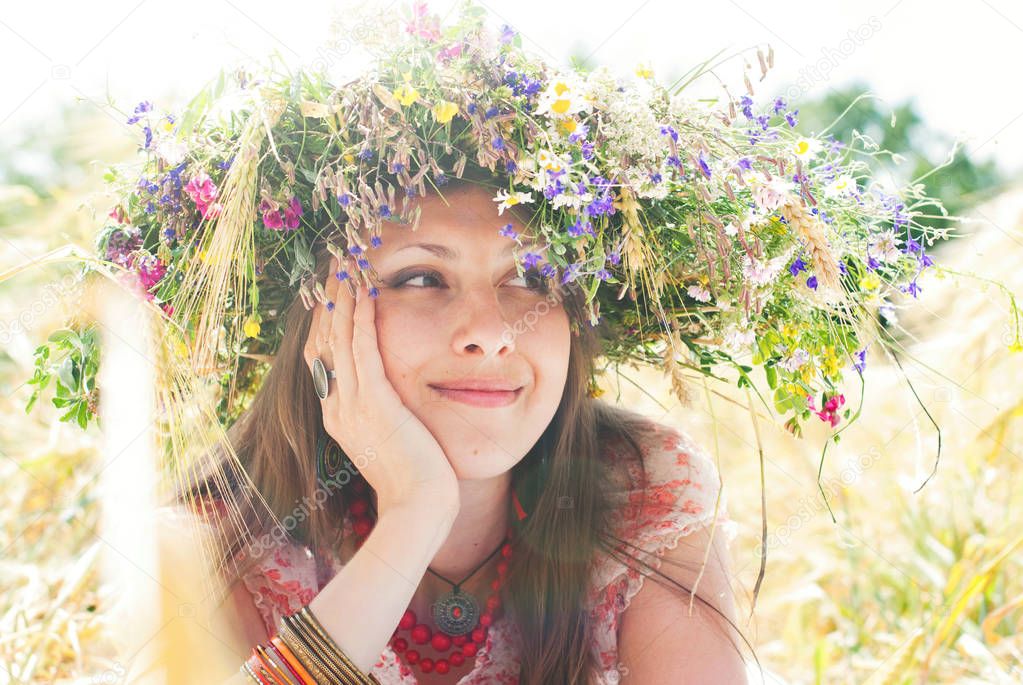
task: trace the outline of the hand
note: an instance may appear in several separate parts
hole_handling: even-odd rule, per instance
[[[358,298],[353,298],[348,284],[340,282],[335,275],[340,268],[337,258],[332,257],[325,287],[327,302],[334,302],[332,311],[323,303],[317,302],[303,353],[311,373],[313,358],[319,357],[327,369],[336,371],[336,378],[328,380],[328,397],[321,401],[324,428],[354,463],[358,459],[360,472],[376,493],[378,515],[389,509],[430,504],[434,513],[450,506],[452,515],[458,510],[459,494],[457,478],[444,452],[432,434],[401,400],[385,373],[377,339],[375,315],[376,302],[361,285]]]

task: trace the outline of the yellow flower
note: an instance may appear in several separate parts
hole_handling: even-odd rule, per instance
[[[867,291],[875,290],[880,287],[881,281],[876,273],[870,272],[862,277],[859,284],[861,289]]]
[[[395,88],[393,94],[402,106],[408,106],[414,103],[418,100],[419,94],[417,90],[408,84]]]
[[[260,317],[256,314],[249,316],[243,324],[243,330],[246,336],[246,337],[253,338],[257,337],[260,333]]]
[[[1018,339],[1008,346],[1009,351],[1015,353],[1019,352],[1023,352],[1023,345]]]
[[[576,130],[578,126],[578,122],[574,119],[569,118],[558,123],[562,131],[570,136]]]
[[[432,107],[432,112],[437,122],[441,124],[446,124],[459,112],[459,108],[455,103],[447,101],[440,101]]]
[[[653,79],[653,72],[652,68],[648,65],[641,65],[636,68],[635,73],[638,77],[646,79]]]
[[[601,396],[606,392],[598,386],[591,386],[589,393],[589,397],[596,398]]]
[[[825,349],[825,355],[823,360],[822,373],[826,376],[835,377],[839,374],[840,368],[839,363],[832,346],[827,346]]]

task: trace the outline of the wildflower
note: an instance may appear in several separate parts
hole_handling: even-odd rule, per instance
[[[540,254],[533,252],[527,252],[524,256],[522,260],[523,265],[527,270],[533,267],[543,258]]]
[[[581,88],[574,78],[566,76],[552,79],[540,97],[536,111],[536,115],[550,115],[556,118],[562,118],[589,109],[589,104],[581,92]]]
[[[398,100],[401,105],[406,106],[412,105],[419,99],[419,91],[408,83],[405,84],[395,89],[393,93],[395,98]]]
[[[821,146],[820,140],[813,138],[800,137],[795,144],[793,152],[798,159],[806,161],[813,158],[819,150]]]
[[[501,32],[499,36],[499,42],[503,45],[508,45],[518,33],[510,26],[505,24],[501,28]]]
[[[498,214],[501,215],[506,208],[522,203],[530,203],[534,201],[530,192],[509,192],[503,189],[497,192],[499,193],[492,200],[500,203],[498,206]]]
[[[785,119],[789,126],[793,128],[798,124],[798,118],[797,118],[799,110],[797,109],[790,112],[785,113]]]
[[[700,302],[706,303],[711,300],[711,294],[707,288],[702,284],[696,284],[688,286],[687,290],[687,294],[694,299]]]
[[[837,177],[829,184],[825,188],[825,196],[833,197],[856,192],[857,188],[855,180],[850,175],[842,175]]]
[[[799,272],[806,270],[806,265],[802,258],[798,258],[790,265],[789,270],[793,277],[797,276]]]
[[[798,348],[787,357],[777,364],[778,366],[790,372],[794,372],[808,362],[810,358],[809,352],[802,348]]]
[[[253,314],[246,319],[243,325],[243,330],[247,338],[256,338],[260,333],[261,328],[260,325],[260,318],[258,314]]]
[[[711,179],[711,170],[708,164],[708,162],[703,152],[701,152],[698,158],[698,162],[701,170],[707,179]]]
[[[857,351],[854,355],[857,360],[853,364],[854,368],[860,373],[863,374],[865,367],[865,357],[867,349],[863,348],[862,350]]]
[[[654,74],[653,73],[653,69],[648,65],[641,65],[636,68],[635,73],[637,77],[644,79],[652,79]]]
[[[431,110],[436,121],[441,124],[447,124],[459,112],[458,107],[455,103],[447,101],[440,101],[433,106]]]
[[[894,229],[889,228],[874,237],[872,241],[869,243],[867,252],[868,256],[880,262],[887,263],[897,261],[900,255],[900,251],[897,243],[898,239],[895,233]]]
[[[512,239],[516,239],[518,234],[513,230],[513,224],[509,223],[498,230],[499,234]]]
[[[810,288],[816,290],[818,286],[818,281],[816,276],[811,275],[806,281],[806,285]]]
[[[216,202],[219,190],[205,171],[199,171],[183,188],[196,205],[203,219],[215,218],[221,213],[222,207],[220,203]]]
[[[285,225],[290,231],[298,228],[300,224],[300,218],[303,213],[303,209],[301,203],[296,196],[292,195],[289,204],[284,211],[284,221]]]

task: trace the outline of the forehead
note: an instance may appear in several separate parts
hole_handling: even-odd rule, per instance
[[[383,223],[384,244],[390,243],[397,248],[409,243],[425,241],[443,243],[470,239],[473,244],[488,245],[496,249],[515,244],[514,240],[498,232],[509,224],[524,244],[535,238],[535,233],[527,224],[530,210],[513,211],[507,210],[499,215],[494,197],[497,192],[495,188],[467,182],[449,188],[441,187],[440,193],[433,191],[411,201],[421,209],[420,223],[414,232],[410,226],[387,222]]]

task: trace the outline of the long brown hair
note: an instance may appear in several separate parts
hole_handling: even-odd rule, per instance
[[[613,515],[602,445],[617,439],[642,468],[640,441],[651,424],[641,415],[590,396],[593,365],[601,350],[600,328],[591,326],[583,315],[584,293],[571,282],[560,291],[572,328],[567,380],[557,412],[535,445],[512,470],[513,488],[537,476],[542,457],[548,457],[548,473],[534,506],[520,531],[506,580],[504,606],[522,635],[521,683],[589,683],[597,665],[590,648],[594,627],[584,602],[595,555],[605,551],[645,574],[656,573],[689,597],[690,590],[625,550],[630,544],[613,535]],[[273,364],[247,410],[227,432],[247,478],[228,477],[228,492],[212,493],[209,480],[196,489],[199,495],[229,498],[244,518],[223,546],[226,559],[240,549],[248,535],[268,535],[290,516],[285,536],[316,551],[335,549],[342,543],[341,523],[348,502],[344,488],[295,520],[296,503],[307,502],[317,489],[316,442],[322,427],[321,410],[302,351],[313,316],[296,297],[285,313],[285,331]],[[314,246],[319,281],[326,279],[330,256],[322,243]],[[697,594],[696,598],[742,634],[720,609]],[[450,184],[485,181],[489,175],[477,172],[474,179],[452,179]],[[265,503],[269,511],[260,516],[255,502]],[[253,493],[240,483],[250,481],[258,492]]]

